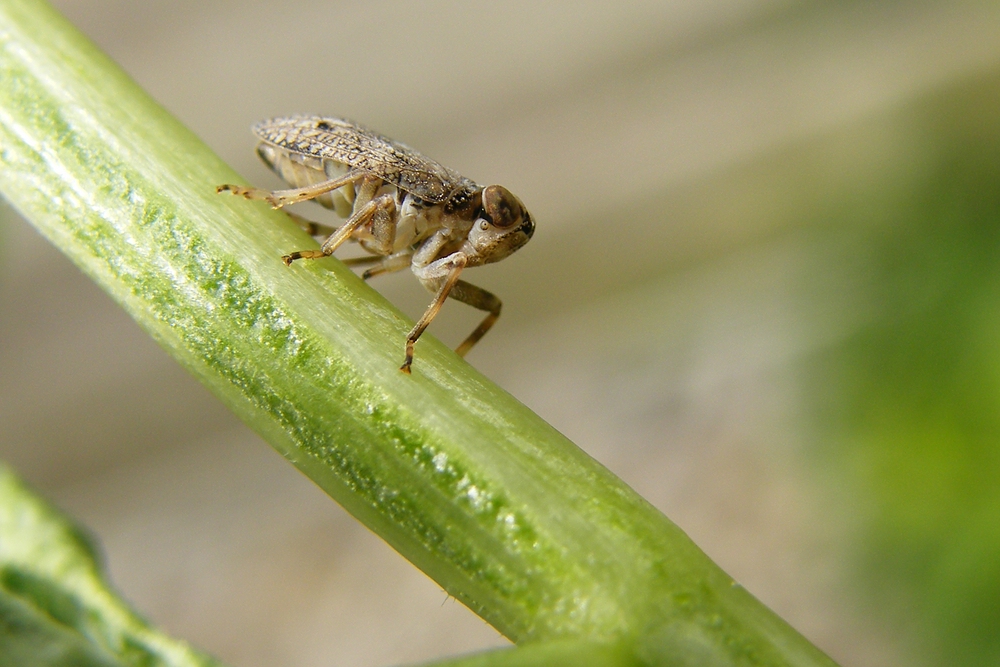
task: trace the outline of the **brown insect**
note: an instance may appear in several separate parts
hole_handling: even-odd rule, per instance
[[[246,198],[265,200],[275,208],[312,199],[347,219],[336,229],[289,214],[313,236],[328,235],[319,250],[298,250],[282,257],[287,266],[297,259],[313,259],[332,255],[346,240],[356,242],[372,256],[345,260],[351,264],[375,264],[362,274],[364,279],[410,267],[418,279],[436,297],[406,337],[404,363],[399,370],[410,374],[414,345],[449,296],[489,314],[455,351],[463,357],[498,320],[502,302],[493,294],[458,278],[464,269],[502,260],[524,245],[534,233],[534,223],[520,200],[499,184],[483,187],[403,145],[347,120],[314,116],[296,116],[263,121],[252,128],[260,140],[257,151],[262,160],[294,189],[270,191],[227,184],[217,188]]]

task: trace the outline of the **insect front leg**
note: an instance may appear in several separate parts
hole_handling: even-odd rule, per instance
[[[361,226],[378,220],[385,216],[394,221],[396,214],[396,206],[394,198],[388,194],[384,194],[371,200],[359,208],[355,210],[354,214],[323,243],[320,250],[309,250],[297,251],[281,257],[287,266],[293,261],[300,259],[316,259],[332,255],[338,247],[350,238],[351,234]]]
[[[264,200],[271,204],[273,208],[281,208],[288,205],[309,200],[342,187],[347,184],[354,183],[366,178],[366,173],[359,170],[352,170],[340,177],[303,187],[284,190],[269,191],[252,187],[247,187],[230,184],[224,184],[217,187],[215,192],[220,193],[227,191],[250,200]]]
[[[409,374],[413,359],[414,345],[426,328],[436,316],[455,285],[460,282],[458,277],[468,261],[463,253],[458,252],[435,262],[421,270],[422,275],[418,274],[418,278],[427,285],[438,275],[440,280],[434,300],[407,336],[404,362],[400,369],[404,373]]]
[[[480,310],[489,312],[479,325],[455,350],[458,355],[463,357],[488,331],[495,323],[500,316],[502,305],[501,300],[489,291],[464,281],[458,280],[450,291],[450,297]]]

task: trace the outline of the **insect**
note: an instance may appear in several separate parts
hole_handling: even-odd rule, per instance
[[[312,199],[347,219],[336,229],[289,214],[313,236],[327,235],[319,250],[299,250],[281,257],[287,266],[298,259],[314,259],[332,255],[346,240],[358,243],[370,256],[345,260],[351,264],[373,264],[362,275],[364,279],[410,267],[420,282],[436,296],[406,338],[404,361],[400,370],[409,375],[416,342],[449,297],[488,313],[481,323],[455,350],[463,357],[495,323],[501,312],[501,300],[489,292],[458,278],[464,269],[502,260],[523,246],[534,235],[534,222],[519,198],[498,184],[483,187],[409,148],[348,120],[316,116],[294,116],[265,120],[252,127],[260,141],[256,150],[263,161],[293,188],[273,191],[228,184],[218,186],[217,192],[227,191],[251,200],[264,200],[277,208]]]

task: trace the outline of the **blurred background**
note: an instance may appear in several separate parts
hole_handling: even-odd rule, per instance
[[[539,225],[533,243],[501,264],[476,269],[474,280],[505,300],[504,317],[468,360],[595,456],[678,523],[721,566],[840,663],[846,665],[1000,665],[1000,5],[995,2],[802,2],[791,0],[655,0],[632,2],[393,2],[56,0],[54,4],[156,98],[255,184],[279,185],[255,157],[249,125],[270,116],[309,112],[352,117],[483,183],[501,183],[523,198]],[[152,621],[236,667],[390,665],[501,645],[507,642],[342,511],[231,415],[9,207],[0,207],[0,454],[39,490],[99,534],[114,584]],[[429,295],[405,272],[372,283],[413,317],[422,313]],[[476,312],[452,302],[430,332],[455,345],[479,318]]]

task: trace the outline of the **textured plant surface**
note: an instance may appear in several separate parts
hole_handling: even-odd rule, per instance
[[[400,349],[410,323],[336,260],[285,268],[274,250],[310,243],[285,216],[256,203],[214,195],[215,184],[239,181],[234,173],[47,6],[37,1],[1,0],[0,19],[0,189],[25,217],[118,301],[147,331],[288,459],[396,549],[508,637],[529,647],[470,659],[470,664],[581,664],[583,655],[592,664],[828,665],[833,663],[722,572],[668,519],[565,438],[430,337],[420,340],[412,377],[399,374]],[[66,573],[56,568],[42,573],[56,591]],[[63,540],[64,547],[84,563],[86,551]],[[105,610],[96,610],[93,627],[106,628]]]

